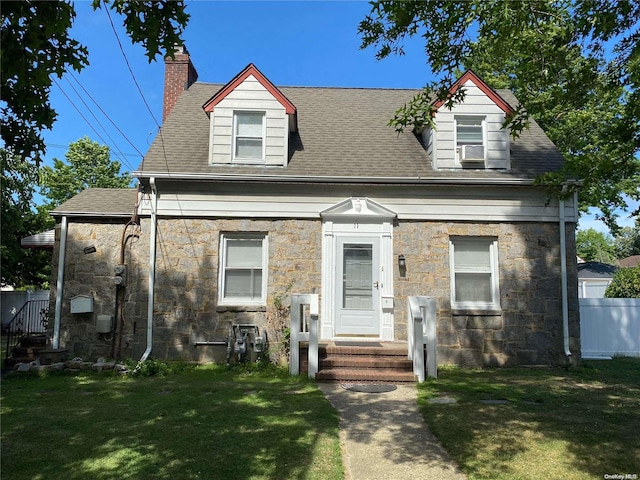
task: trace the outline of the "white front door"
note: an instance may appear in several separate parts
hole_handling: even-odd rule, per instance
[[[380,251],[380,238],[373,236],[341,236],[336,239],[336,258],[335,331],[336,335],[380,335],[380,290],[381,286]]]

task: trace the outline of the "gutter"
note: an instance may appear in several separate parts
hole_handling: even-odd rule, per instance
[[[96,217],[119,218],[131,218],[131,212],[125,213],[116,213],[94,212],[89,212],[67,211],[57,211],[53,212],[49,212],[52,217],[64,216],[75,217]]]
[[[155,283],[156,253],[157,213],[157,190],[154,176],[150,178],[152,208],[151,213],[150,240],[149,279],[147,323],[147,347],[140,360],[141,363],[146,360],[151,352],[153,340],[153,324],[154,302]]]
[[[426,184],[433,185],[498,185],[531,186],[535,183],[533,179],[519,178],[456,178],[434,177],[366,177],[322,176],[278,175],[252,174],[228,174],[188,173],[144,172],[136,171],[132,173],[137,179],[152,178],[157,179],[211,181],[228,181],[290,183],[319,183],[358,184],[413,184],[422,185]]]
[[[562,303],[562,309],[564,352],[568,362],[572,354],[570,350],[569,341],[568,307],[568,292],[567,279],[566,236],[565,202],[562,198],[561,198],[559,200],[559,215],[560,237],[561,271]],[[566,186],[562,188],[565,190]]]
[[[60,331],[62,307],[64,280],[64,273],[66,257],[66,249],[68,225],[66,216],[62,216],[61,223],[60,243],[59,252],[58,268],[56,288],[56,300],[54,322],[54,328],[52,344],[52,349],[55,350],[59,349],[60,339]]]

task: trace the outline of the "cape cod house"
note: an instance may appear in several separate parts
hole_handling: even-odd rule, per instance
[[[53,211],[58,222],[55,249],[51,336],[54,348],[68,348],[71,357],[140,356],[201,361],[224,361],[224,342],[232,324],[253,324],[265,331],[274,303],[294,292],[320,295],[319,332],[321,343],[342,339],[382,342],[407,342],[407,297],[419,295],[436,298],[438,363],[466,365],[557,364],[580,357],[574,230],[577,218],[574,199],[558,200],[533,183],[539,174],[561,168],[563,157],[535,122],[514,141],[502,123],[517,101],[509,91],[495,91],[469,70],[451,88],[465,88],[465,101],[450,110],[441,105],[435,117],[436,129],[398,134],[387,125],[394,112],[416,94],[417,90],[356,88],[277,87],[251,63],[225,85],[197,82],[197,74],[184,47],[166,62],[163,125],[136,173],[140,190],[86,190]]]

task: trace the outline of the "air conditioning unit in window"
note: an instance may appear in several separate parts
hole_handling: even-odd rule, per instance
[[[462,145],[460,149],[460,163],[471,163],[484,162],[485,159],[484,154],[484,145]]]

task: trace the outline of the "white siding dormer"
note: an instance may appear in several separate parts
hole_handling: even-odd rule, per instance
[[[464,102],[455,105],[451,110],[443,106],[438,109],[435,118],[435,129],[429,129],[425,131],[423,139],[428,152],[431,157],[434,169],[510,169],[509,130],[502,127],[506,115],[504,102],[500,103],[495,100],[496,94],[490,96],[485,92],[493,92],[483,83],[479,86],[480,81],[474,74],[455,88],[465,89]]]
[[[288,150],[290,127],[296,125],[295,118],[296,113],[295,108],[253,65],[250,65],[202,107],[210,116],[210,149],[209,156],[211,165],[228,164],[242,164],[286,167],[288,160]]]

